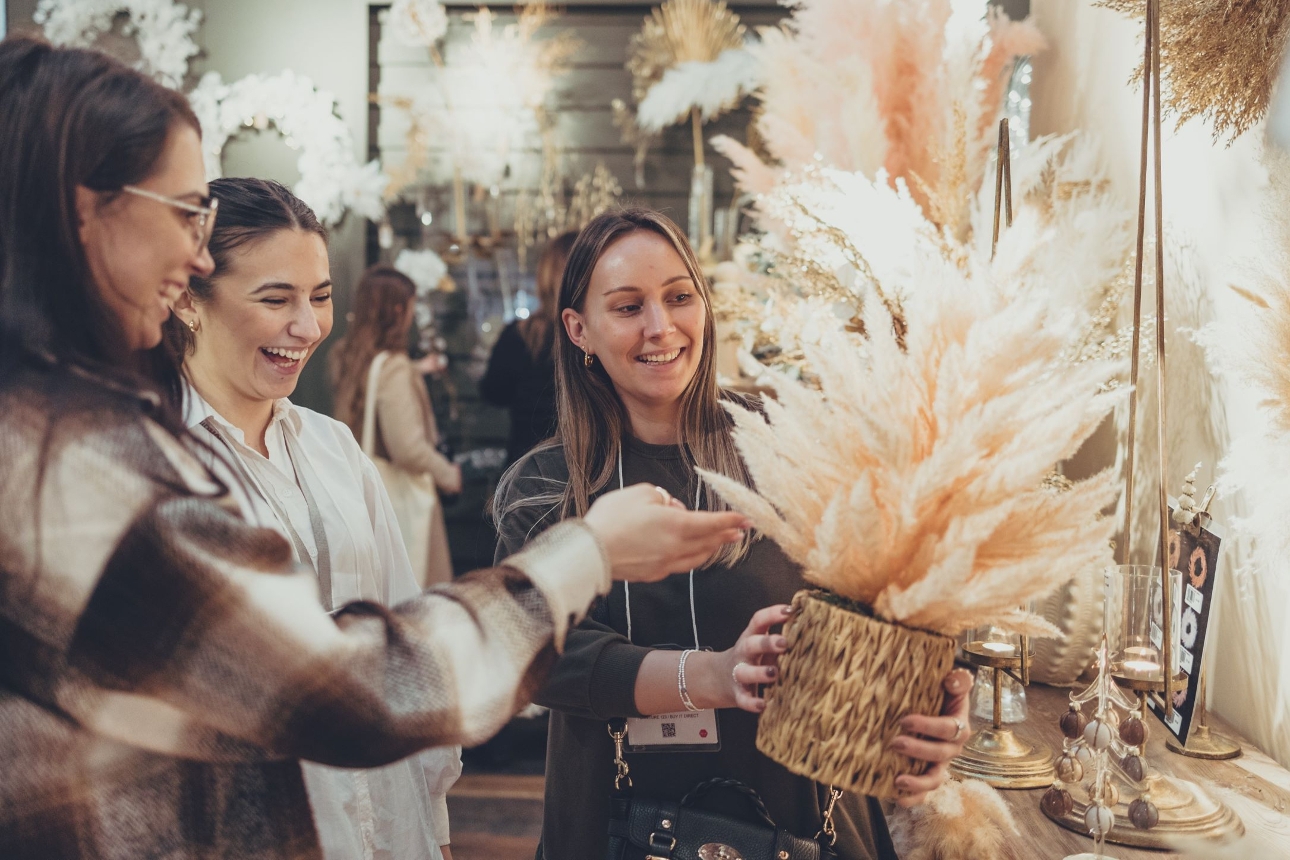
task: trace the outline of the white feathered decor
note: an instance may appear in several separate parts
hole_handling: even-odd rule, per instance
[[[987,266],[961,266],[941,252],[936,230],[903,231],[900,249],[881,231],[865,227],[875,219],[914,205],[879,178],[859,205],[841,188],[866,181],[853,174],[788,201],[834,243],[864,293],[861,341],[835,329],[802,346],[818,388],[780,377],[761,412],[730,405],[737,442],[756,489],[705,471],[704,478],[785,552],[822,591],[798,593],[793,602],[796,613],[785,629],[789,645],[759,724],[758,749],[793,772],[876,797],[895,797],[895,778],[922,765],[889,750],[902,716],[938,712],[942,701],[941,680],[952,664],[954,634],[985,624],[1041,637],[1057,633],[1051,624],[1018,608],[1054,590],[1085,568],[1109,564],[1114,521],[1101,515],[1117,494],[1113,475],[1104,473],[1057,492],[1046,479],[1100,424],[1120,396],[1105,385],[1120,369],[1107,361],[1070,359],[1084,332],[1083,320],[1033,290],[1001,279]]]

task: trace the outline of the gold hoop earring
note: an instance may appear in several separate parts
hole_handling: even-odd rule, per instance
[[[194,318],[186,323],[191,332],[194,334],[198,331],[199,325],[198,321]]]
[[[589,352],[584,349],[584,367],[589,368],[593,367],[593,356]]]

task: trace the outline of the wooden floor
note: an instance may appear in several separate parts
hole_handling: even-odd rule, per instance
[[[461,777],[448,796],[454,860],[533,860],[541,829],[544,778],[540,775],[474,774],[467,773]]]

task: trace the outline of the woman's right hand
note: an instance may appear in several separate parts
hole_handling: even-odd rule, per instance
[[[660,580],[671,574],[687,571],[703,564],[723,545],[740,541],[751,524],[744,515],[733,512],[694,512],[686,510],[684,505],[649,484],[639,484],[609,493],[596,500],[583,519],[602,543],[611,561],[613,579],[631,582],[650,582]]]
[[[460,464],[453,463],[452,470],[450,478],[445,482],[438,487],[445,495],[454,496],[460,494],[463,484],[462,470]]]

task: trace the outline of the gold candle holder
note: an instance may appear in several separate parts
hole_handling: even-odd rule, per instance
[[[1028,685],[1030,660],[1034,652],[1028,637],[1006,633],[994,626],[971,631],[961,649],[966,660],[979,668],[993,673],[993,708],[991,725],[975,732],[960,756],[950,763],[951,771],[961,776],[982,780],[999,789],[1022,789],[1048,786],[1054,777],[1052,748],[1021,737],[1011,728],[1002,724],[1002,688],[1005,675],[1012,677],[1024,686]]]

